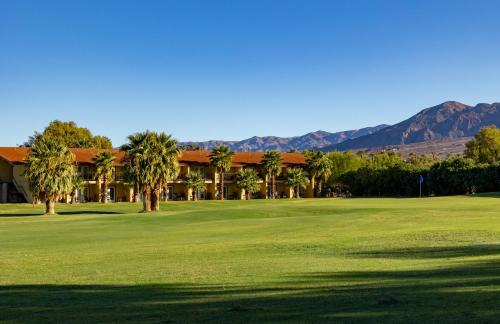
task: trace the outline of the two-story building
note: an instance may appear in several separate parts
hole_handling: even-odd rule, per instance
[[[180,172],[177,178],[169,182],[167,187],[163,194],[165,200],[191,200],[195,193],[199,199],[215,199],[217,195],[218,185],[221,181],[220,176],[210,164],[210,151],[183,151],[179,157]],[[25,169],[24,162],[30,148],[18,147],[0,147],[0,203],[15,202],[31,202],[32,198],[29,187],[23,175]],[[224,195],[226,199],[245,199],[246,193],[236,186],[236,175],[242,168],[255,168],[261,176],[259,193],[253,194],[253,198],[266,198],[268,182],[265,173],[260,170],[264,152],[235,152],[233,156],[231,170],[224,175]],[[79,202],[90,202],[97,201],[100,194],[101,184],[95,176],[95,165],[93,161],[94,157],[103,150],[97,149],[70,149],[74,155],[78,170],[84,181],[84,185],[76,195]],[[109,184],[108,193],[111,201],[116,202],[132,201],[134,195],[133,187],[123,181],[122,174],[123,161],[126,153],[114,148],[112,151],[115,155],[114,165],[115,169],[113,179]],[[282,174],[276,178],[276,192],[279,197],[284,198],[291,197],[293,189],[285,185],[284,177],[288,167],[305,167],[305,157],[300,153],[281,153],[282,159]],[[206,188],[204,192],[194,193],[184,185],[184,177],[194,171],[201,173],[205,177]],[[304,197],[312,197],[312,188],[306,188]]]

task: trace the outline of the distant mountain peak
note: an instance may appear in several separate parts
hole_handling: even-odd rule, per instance
[[[475,135],[481,127],[489,125],[495,125],[500,126],[500,104],[496,103],[492,104],[479,104],[475,106],[469,106],[456,101],[448,101],[439,105],[424,109],[415,115],[401,122],[377,132],[346,141],[338,144],[322,148],[322,150],[338,150],[361,149],[426,142],[440,141],[453,139]]]

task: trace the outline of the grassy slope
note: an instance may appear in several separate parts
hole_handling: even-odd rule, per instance
[[[31,216],[42,212],[42,207],[34,209],[26,205],[0,205],[0,320],[17,322],[70,321],[203,321],[220,322],[271,321],[381,321],[495,321],[500,313],[500,198],[483,196],[418,199],[336,199],[288,201],[238,201],[174,202],[164,205],[160,214],[138,214],[140,206],[131,204],[58,206],[58,216]]]

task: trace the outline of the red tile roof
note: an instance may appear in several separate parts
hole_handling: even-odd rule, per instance
[[[9,162],[15,164],[23,163],[30,149],[25,147],[0,147],[0,157]],[[107,150],[103,149],[89,149],[71,148],[70,150],[75,156],[75,161],[79,163],[93,163],[93,158],[99,153]],[[111,149],[116,156],[114,163],[116,165],[122,164],[125,153],[117,149]]]
[[[29,152],[29,148],[19,147],[0,147],[0,157],[11,163],[16,164],[23,163],[25,158]],[[252,164],[260,164],[263,158],[264,152],[235,152],[233,156],[233,166]],[[199,163],[206,164],[210,162],[210,151],[183,151],[179,159],[179,163]],[[99,153],[106,150],[100,149],[84,149],[72,148],[71,150],[75,156],[76,163],[93,163],[93,158]],[[301,165],[305,164],[305,157],[300,153],[281,153],[283,165]],[[116,156],[114,165],[121,165],[125,156],[124,152],[117,149],[112,149]]]
[[[240,165],[251,164],[260,164],[264,156],[264,152],[235,152],[233,156],[233,160],[232,162],[234,166]],[[210,163],[210,155],[211,151],[183,151],[179,159],[179,162],[184,163]],[[300,153],[281,153],[282,159],[282,163],[286,165],[302,164],[306,163],[304,155]]]

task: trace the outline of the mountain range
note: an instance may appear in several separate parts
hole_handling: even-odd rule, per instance
[[[474,106],[470,106],[454,101],[449,101],[439,105],[425,109],[408,119],[394,125],[385,128],[375,133],[344,141],[338,144],[322,147],[321,150],[326,151],[337,150],[341,151],[383,147],[394,145],[404,145],[417,143],[452,142],[456,139],[473,136],[479,131],[481,127],[492,125],[500,126],[500,103],[495,103],[491,104],[481,103]]]
[[[281,151],[296,150],[300,151],[315,148],[320,148],[340,143],[349,140],[374,133],[388,126],[389,125],[379,125],[374,127],[368,127],[356,130],[351,130],[333,133],[322,131],[316,131],[301,136],[291,137],[284,137],[270,136],[260,137],[256,136],[240,141],[232,141],[214,140],[203,142],[184,142],[179,144],[183,146],[194,145],[206,149],[211,149],[218,146],[223,145],[229,146],[232,151],[261,151],[274,150]]]
[[[474,135],[484,126],[493,125],[500,127],[500,103],[487,104],[483,103],[471,106],[455,101],[448,101],[439,105],[424,109],[415,115],[399,123],[392,125],[381,125],[354,130],[332,133],[324,131],[318,131],[295,137],[279,137],[273,136],[259,137],[255,136],[241,141],[225,141],[187,142],[181,143],[181,145],[196,145],[205,149],[211,149],[220,145],[227,145],[234,151],[258,151],[275,150],[279,151],[317,149],[324,151],[335,151],[392,148],[401,149],[418,147],[424,154],[426,147],[450,153],[449,148],[453,146],[452,153],[458,153],[465,148],[464,144],[468,138]]]

